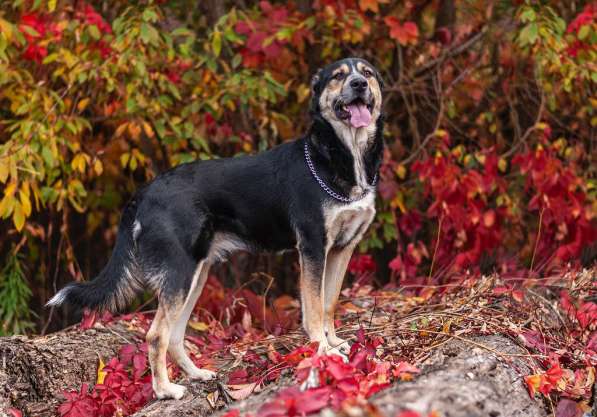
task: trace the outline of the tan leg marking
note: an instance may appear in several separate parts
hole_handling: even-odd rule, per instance
[[[337,349],[342,353],[347,355],[350,351],[350,344],[336,335],[334,321],[334,315],[336,308],[346,270],[355,246],[351,244],[341,249],[331,249],[328,253],[326,261],[326,267],[324,283],[324,329],[330,346]]]
[[[180,313],[178,318],[174,324],[170,337],[168,351],[174,360],[191,379],[209,380],[215,378],[216,374],[212,371],[198,368],[189,357],[185,351],[184,346],[184,339],[186,327],[190,316],[207,280],[210,265],[206,261],[202,261],[198,266],[194,275],[189,293]]]
[[[323,275],[325,272],[325,264],[320,268],[318,268],[301,254],[300,259],[301,274],[300,279],[300,288],[302,307],[303,325],[309,337],[311,342],[319,342],[319,351],[325,351],[328,345],[323,326]],[[317,270],[322,268],[322,272]]]
[[[162,399],[171,398],[178,399],[182,398],[186,390],[184,386],[178,385],[170,382],[168,378],[166,358],[171,331],[182,307],[182,303],[175,303],[167,306],[162,300],[159,304],[155,317],[147,334],[146,338],[148,345],[148,354],[152,375],[152,385],[158,399]]]

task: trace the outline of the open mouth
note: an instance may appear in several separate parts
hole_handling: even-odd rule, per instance
[[[371,115],[373,107],[373,101],[366,103],[362,98],[358,97],[348,103],[345,103],[340,100],[337,101],[334,107],[336,117],[341,120],[345,120],[349,122],[351,126],[358,128],[367,126],[370,124],[372,116]]]

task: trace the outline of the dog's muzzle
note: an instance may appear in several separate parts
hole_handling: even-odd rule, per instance
[[[334,111],[337,118],[348,122],[351,126],[356,128],[365,127],[371,123],[372,115],[371,115],[374,105],[374,101],[367,80],[359,74],[351,76],[346,81],[341,94],[334,102]]]

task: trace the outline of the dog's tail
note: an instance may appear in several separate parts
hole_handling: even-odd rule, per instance
[[[135,233],[133,228],[137,226],[135,222],[136,210],[136,202],[130,201],[123,212],[113,252],[108,263],[96,278],[91,281],[68,284],[49,300],[46,306],[58,306],[65,303],[80,308],[85,307],[95,310],[106,310],[115,311],[124,309],[134,297],[143,287],[142,277],[135,259]]]

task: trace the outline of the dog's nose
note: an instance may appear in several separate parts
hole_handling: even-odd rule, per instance
[[[350,81],[350,85],[354,90],[358,92],[362,92],[367,88],[368,84],[366,79],[362,77],[358,77]]]

